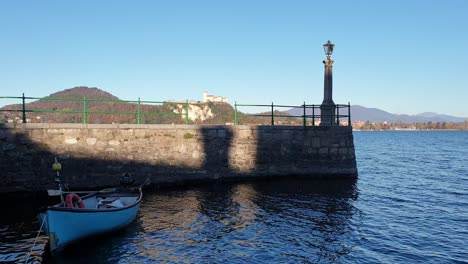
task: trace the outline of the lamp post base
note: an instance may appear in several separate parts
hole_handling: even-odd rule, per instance
[[[322,103],[321,107],[320,105],[321,113],[321,121],[320,126],[332,126],[336,125],[335,114],[335,104],[333,103]]]

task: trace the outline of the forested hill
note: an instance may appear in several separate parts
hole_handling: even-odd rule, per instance
[[[76,87],[68,89],[51,94],[45,98],[81,98],[85,97],[88,98],[99,99],[118,100],[119,98],[109,93],[98,88],[94,87],[78,86],[80,87]]]
[[[119,100],[119,98],[109,93],[94,87],[90,88],[83,86],[79,86],[81,87],[76,87],[57,92],[46,96],[44,100],[39,100],[34,102],[28,103],[28,109],[49,110],[71,110],[82,109],[83,105],[83,98],[89,99],[112,100]],[[59,98],[78,99],[82,99],[77,101],[59,100],[46,100],[52,98]],[[95,104],[91,106],[93,110],[105,110]]]

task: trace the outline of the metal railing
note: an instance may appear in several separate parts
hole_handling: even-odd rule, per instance
[[[21,99],[21,109],[2,109],[1,112],[22,112],[22,122],[27,123],[26,113],[51,113],[74,114],[82,114],[83,125],[88,123],[88,116],[92,114],[102,114],[106,115],[109,114],[113,115],[117,114],[124,115],[136,115],[136,124],[141,124],[141,119],[142,115],[172,115],[185,117],[185,124],[189,124],[188,112],[189,104],[187,99],[185,102],[147,101],[143,101],[138,98],[138,100],[117,100],[95,99],[89,99],[85,97],[81,98],[62,98],[40,97],[26,97],[23,92],[22,97],[8,96],[0,96],[0,99]],[[82,102],[82,109],[78,110],[60,110],[54,109],[50,110],[28,109],[26,107],[26,100],[60,101],[71,101]],[[108,103],[127,103],[136,104],[137,111],[88,111],[88,105],[93,102]],[[147,112],[141,111],[141,104],[164,104],[185,105],[185,113],[163,112]]]
[[[234,120],[235,125],[239,125],[239,117],[246,117],[250,116],[259,117],[267,117],[271,118],[271,125],[274,126],[275,124],[275,118],[281,117],[288,118],[302,118],[304,127],[307,126],[307,120],[310,119],[312,120],[311,125],[315,126],[317,121],[321,120],[321,114],[316,114],[321,107],[321,105],[316,105],[314,104],[308,105],[304,102],[301,106],[287,105],[274,105],[273,101],[270,105],[239,104],[235,102],[234,107],[235,111]],[[351,109],[349,101],[348,104],[336,104],[335,109],[329,119],[332,120],[331,125],[341,126],[340,125],[343,118],[347,121],[347,126],[351,126]],[[247,114],[239,112],[238,109],[240,107],[267,107],[270,109],[269,113],[265,112],[258,114]],[[302,115],[298,115],[284,114],[284,112],[276,111],[275,107],[276,108],[294,108],[303,110]],[[342,111],[340,114],[340,109],[347,109],[344,115]],[[306,113],[310,111],[310,114]]]
[[[162,115],[179,116],[185,119],[185,124],[189,125],[189,101],[181,102],[153,101],[133,100],[115,100],[83,98],[63,98],[41,97],[26,97],[23,92],[21,97],[9,96],[0,96],[0,99],[20,99],[22,104],[18,105],[18,109],[2,109],[0,112],[20,112],[22,115],[22,122],[27,123],[26,113],[50,113],[73,114],[77,114],[81,115],[83,124],[87,124],[89,115],[97,114],[108,115],[134,115],[136,119],[136,124],[142,124],[142,115]],[[239,125],[239,119],[246,117],[268,117],[270,123],[273,127],[277,118],[291,118],[296,119],[301,117],[303,126],[307,126],[309,120],[311,120],[311,125],[315,126],[317,121],[321,120],[321,115],[319,112],[321,105],[303,103],[302,105],[275,105],[273,102],[267,105],[245,104],[239,104],[235,101],[234,108],[234,124]],[[82,103],[81,109],[70,110],[56,109],[40,110],[42,109],[27,109],[26,100],[59,101],[73,101]],[[91,103],[129,103],[136,107],[136,111],[89,111],[88,109]],[[350,103],[346,104],[337,104],[329,120],[333,120],[330,125],[340,126],[341,121],[345,118],[348,126],[351,126],[351,112]],[[147,106],[153,104],[183,105],[184,111],[180,111],[183,113],[167,112],[142,111],[142,105]],[[237,110],[243,107],[254,107],[259,108],[266,107],[269,111],[253,114],[244,113]],[[284,112],[278,111],[278,108],[298,109],[302,109],[302,115],[292,115]],[[340,109],[347,109],[344,114]]]

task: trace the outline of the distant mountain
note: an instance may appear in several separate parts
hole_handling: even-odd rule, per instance
[[[464,118],[451,116],[449,115],[439,114],[431,112],[426,112],[415,115],[415,116],[423,118],[430,118],[436,120],[436,122],[442,122],[440,121],[451,122],[463,122],[464,120],[468,120],[468,118]]]
[[[32,102],[27,104],[29,109],[46,110],[58,109],[63,110],[71,110],[80,109],[83,107],[83,103],[82,99],[86,96],[86,99],[111,100],[119,100],[119,98],[113,95],[98,88],[92,87],[79,86],[54,93],[47,96],[44,99]],[[79,99],[79,101],[55,100],[46,100],[50,98],[60,98],[75,99]],[[89,106],[94,107],[94,102]],[[104,110],[102,109],[95,109],[98,110]]]
[[[119,100],[119,98],[107,92],[95,87],[78,86],[73,88],[72,88],[61,91],[51,94],[45,98],[82,98],[84,97],[96,99]]]
[[[374,108],[369,108],[358,105],[351,105],[351,114],[352,122],[359,121],[382,122],[389,122],[394,123],[398,122],[407,123],[434,122],[463,122],[468,119],[468,118],[457,117],[448,115],[440,114],[429,112],[422,113],[415,115],[397,114],[393,114],[380,109]],[[292,115],[302,115],[302,109],[297,108],[286,111]],[[347,114],[347,111],[343,110],[340,110],[341,114]],[[315,114],[320,114],[320,111],[315,110]],[[307,111],[307,114],[311,114],[311,111]]]
[[[392,114],[388,112],[375,108],[368,108],[361,106],[357,105],[353,105],[351,108],[352,121],[356,121],[387,122],[417,123],[420,122],[463,122],[468,119],[468,118],[458,117],[430,112],[427,112],[414,115],[398,114]]]

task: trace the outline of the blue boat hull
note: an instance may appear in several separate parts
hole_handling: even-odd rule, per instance
[[[134,204],[118,208],[105,209],[71,208],[56,206],[48,207],[46,211],[39,214],[39,220],[43,225],[44,230],[49,237],[50,250],[52,254],[62,249],[68,245],[75,242],[88,237],[111,232],[122,228],[126,226],[135,219],[140,206],[141,194],[140,190],[140,197]]]

